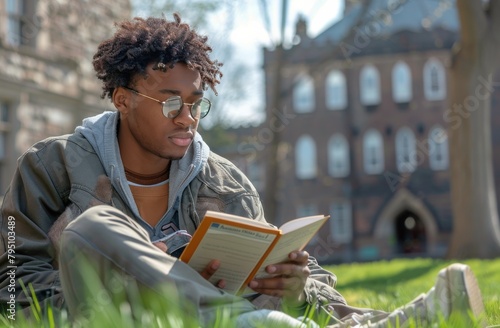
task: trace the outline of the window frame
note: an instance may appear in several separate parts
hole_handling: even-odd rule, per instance
[[[363,164],[364,172],[371,175],[380,174],[384,171],[385,167],[385,162],[384,143],[382,135],[378,130],[374,129],[370,129],[365,132],[363,139]],[[374,157],[378,161],[373,164],[370,160]],[[371,154],[373,148],[375,148],[375,152]],[[369,145],[375,143],[375,146]],[[376,156],[371,156],[374,154]],[[370,148],[367,147],[370,146]]]
[[[292,95],[294,112],[300,114],[310,113],[314,111],[315,105],[314,79],[310,75],[306,74],[301,74],[295,79],[295,83],[293,87],[293,93]]]
[[[304,134],[298,138],[295,144],[295,173],[297,178],[301,180],[306,180],[316,178],[318,173],[317,157],[317,153],[316,144],[314,140],[310,135]],[[303,153],[306,152],[304,157]]]
[[[429,58],[426,62],[424,66],[423,72],[424,94],[425,98],[430,101],[438,101],[445,100],[447,95],[446,75],[446,71],[444,66],[441,61],[435,58]],[[434,82],[438,85],[438,90],[433,90],[433,86]],[[437,75],[433,77],[433,70],[434,68]]]
[[[346,109],[348,104],[347,95],[347,84],[345,76],[342,71],[337,69],[332,69],[329,73],[326,78],[325,83],[325,101],[327,109],[335,111],[336,110],[342,110]]]
[[[449,169],[449,147],[447,131],[441,126],[437,125],[430,129],[428,137],[429,155],[429,165],[432,170],[436,171],[440,171]],[[433,136],[436,132],[442,134],[442,138],[444,138],[444,141],[438,143]],[[435,157],[439,154],[442,159],[440,160]],[[437,154],[436,149],[440,150]],[[440,147],[436,147],[439,143]]]
[[[334,242],[341,244],[348,244],[352,242],[353,238],[352,213],[352,204],[347,200],[340,200],[342,201],[337,201],[330,204],[330,234]]]
[[[336,178],[340,178],[349,176],[350,172],[350,153],[349,144],[346,138],[341,134],[335,134],[331,136],[328,142],[328,169],[329,175]],[[334,157],[343,152],[343,158],[339,159]],[[337,168],[337,163],[341,163],[341,167]],[[334,144],[339,141],[339,148]]]
[[[412,76],[411,71],[409,65],[402,61],[398,61],[394,66],[392,72],[392,94],[394,102],[399,103],[408,103],[412,100],[413,96],[412,83]]]
[[[410,173],[415,171],[418,165],[417,158],[417,154],[416,139],[415,134],[408,126],[402,126],[397,132],[395,138],[395,145],[396,165],[399,172],[404,173]]]
[[[379,70],[372,64],[366,64],[361,70],[359,75],[360,95],[360,101],[362,105],[367,106],[375,106],[381,104],[381,82]]]

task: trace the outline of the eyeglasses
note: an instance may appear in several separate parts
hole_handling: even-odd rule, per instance
[[[184,103],[181,97],[177,95],[170,97],[164,101],[159,100],[146,95],[128,87],[124,87],[124,88],[133,92],[136,94],[152,100],[157,102],[162,105],[162,111],[164,116],[168,118],[173,119],[177,117],[181,112],[183,105],[191,106],[190,111],[193,118],[201,119],[205,117],[209,112],[211,108],[211,102],[206,98],[202,98],[193,103]]]

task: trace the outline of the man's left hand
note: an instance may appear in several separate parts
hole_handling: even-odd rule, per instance
[[[289,262],[277,264],[267,266],[266,272],[273,276],[268,278],[254,279],[249,283],[249,287],[259,293],[283,298],[283,300],[287,305],[297,307],[303,305],[305,302],[304,288],[310,271],[307,265],[309,256],[308,252],[304,251],[294,251],[289,254]]]

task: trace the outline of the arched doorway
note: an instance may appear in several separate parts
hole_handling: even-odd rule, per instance
[[[404,226],[405,219],[409,212],[415,220],[415,225],[423,228],[423,232],[419,235],[426,237],[422,242],[424,246],[421,255],[442,256],[442,252],[437,248],[438,234],[438,229],[435,218],[422,201],[422,200],[414,195],[408,189],[400,189],[384,207],[379,215],[374,228],[374,236],[380,251],[380,256],[388,258],[393,257],[398,254],[404,254],[399,252],[399,242],[397,229],[399,221]],[[402,230],[403,237],[406,231]],[[401,217],[405,218],[398,220]]]
[[[425,253],[427,240],[425,226],[420,217],[410,210],[404,210],[398,215],[396,217],[394,221],[398,253],[407,254]]]

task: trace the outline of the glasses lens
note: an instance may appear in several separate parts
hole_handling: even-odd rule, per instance
[[[168,118],[172,119],[179,115],[182,105],[182,100],[180,96],[173,96],[169,98],[163,103],[163,114]]]
[[[205,98],[202,98],[197,101],[193,104],[191,112],[192,112],[192,116],[195,117],[203,118],[209,113],[211,106],[211,104],[209,100]]]

